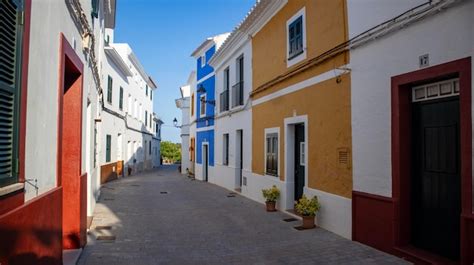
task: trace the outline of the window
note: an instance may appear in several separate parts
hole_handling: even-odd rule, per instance
[[[153,154],[152,153],[151,144],[153,142],[149,141],[149,155]]]
[[[153,90],[150,90],[150,100],[153,100]]]
[[[148,85],[146,85],[146,96],[148,96]]]
[[[134,101],[134,117],[137,118],[138,118],[138,103],[136,99]]]
[[[123,110],[123,89],[124,88],[120,87],[119,100],[119,109],[122,110]]]
[[[111,135],[106,135],[106,163],[110,162],[111,160]]]
[[[152,116],[151,112],[149,115],[150,123],[149,123],[150,125],[150,129],[154,128],[153,127]]]
[[[300,9],[294,16],[287,21],[287,68],[305,59],[306,57],[306,42],[305,19],[305,8]]]
[[[269,175],[277,176],[278,174],[278,134],[276,133],[268,133],[270,134],[266,134],[266,141],[265,145],[266,151],[266,174]]]
[[[21,80],[19,79],[21,68],[21,40],[22,26],[19,22],[21,9],[12,3],[12,1],[0,1],[0,9],[2,14],[0,18],[1,23],[0,40],[1,61],[0,82],[0,104],[1,108],[0,115],[0,151],[0,159],[1,163],[0,170],[0,187],[6,186],[18,182],[18,158],[19,116]]]
[[[201,57],[201,67],[204,67],[206,64],[206,56],[204,53]]]
[[[232,107],[234,107],[243,105],[243,94],[244,74],[244,58],[242,54],[236,61],[236,83],[232,88]]]
[[[228,165],[229,161],[229,134],[223,134],[223,165]]]
[[[206,95],[201,95],[200,108],[200,114],[201,116],[205,116],[206,114],[206,102],[205,104],[206,99]]]
[[[149,112],[145,111],[145,126],[148,126],[148,113]]]
[[[194,103],[195,99],[194,92],[191,97],[191,116],[194,116]]]
[[[93,156],[94,162],[94,168],[96,168],[97,164],[97,138],[98,132],[96,123],[94,123],[94,140],[93,138],[94,144],[94,152]]]
[[[92,9],[91,13],[93,17],[98,18],[99,8],[99,0],[91,0],[91,3]]]
[[[228,111],[229,109],[229,85],[230,87],[229,80],[229,67],[228,67],[224,70],[223,75],[223,80],[224,82],[223,87],[223,91],[220,95],[220,110],[221,112]]]
[[[288,32],[289,38],[289,59],[291,59],[295,57],[303,52],[303,42],[302,21],[302,16],[298,17],[295,21],[291,23],[288,29],[289,33]]]
[[[107,102],[111,104],[112,104],[112,91],[113,81],[111,76],[108,76],[108,85],[107,92],[108,90],[107,98]]]
[[[306,157],[305,150],[305,142],[300,142],[300,164],[301,166],[305,166],[305,155]]]
[[[144,116],[142,116],[143,112],[143,108],[141,102],[139,105],[139,114],[137,118],[138,119],[139,119],[142,120],[140,119]]]

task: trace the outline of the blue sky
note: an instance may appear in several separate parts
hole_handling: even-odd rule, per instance
[[[162,139],[180,143],[179,130],[173,127],[172,121],[175,116],[181,123],[181,114],[175,105],[175,99],[180,97],[179,87],[185,83],[191,70],[195,69],[195,62],[190,56],[193,50],[203,42],[207,37],[230,31],[242,20],[255,2],[255,0],[117,0],[117,7],[115,37],[115,42],[125,42],[129,43],[148,73],[157,81],[159,89],[154,92],[154,110],[162,119],[165,123],[162,130]]]

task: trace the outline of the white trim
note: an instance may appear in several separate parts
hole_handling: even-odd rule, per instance
[[[279,90],[274,93],[267,95],[252,101],[253,102],[252,107],[274,99],[303,89],[310,86],[323,82],[336,77],[343,74],[348,71],[342,70],[348,67],[345,65],[337,69],[331,70],[300,82]]]
[[[290,117],[284,119],[284,133],[285,137],[284,148],[285,164],[284,162],[285,182],[287,187],[286,192],[286,209],[292,209],[294,202],[294,187],[295,183],[294,178],[294,166],[295,162],[294,155],[294,140],[295,136],[294,125],[297,124],[304,124],[304,128],[305,156],[305,167],[304,188],[308,187],[308,170],[309,166],[308,161],[308,148],[309,144],[308,129],[308,115],[301,115],[299,116]]]
[[[200,113],[199,117],[206,117],[206,105],[207,103],[205,102],[207,97],[206,94],[201,94],[200,97],[200,107],[199,111]],[[204,113],[202,113],[202,108],[204,104]],[[202,98],[204,98],[204,102],[203,100]]]
[[[201,55],[200,59],[201,57],[201,68],[205,67],[206,65],[206,52],[203,53],[205,54]]]
[[[264,159],[264,169],[263,171],[265,176],[276,178],[280,179],[280,164],[281,166],[280,160],[280,156],[279,154],[281,150],[280,149],[280,127],[273,127],[271,128],[265,128],[264,133],[264,153],[263,151]],[[266,162],[267,142],[267,135],[270,134],[274,134],[276,133],[277,135],[277,141],[278,139],[277,148],[278,148],[277,153],[277,175],[275,176],[266,174],[266,166],[267,168]]]
[[[208,127],[204,127],[196,128],[196,132],[198,132],[209,131],[214,130],[214,126],[206,126]]]
[[[200,84],[210,78],[215,75],[215,71],[212,71],[212,72],[198,80],[197,79],[197,84]]]
[[[307,33],[306,30],[305,7],[301,9],[286,22],[286,54],[287,68],[288,68],[306,59],[307,55],[307,44],[306,37]],[[303,53],[291,59],[289,59],[289,25],[297,19],[300,17],[302,17],[302,30],[303,38],[302,42],[303,46]]]

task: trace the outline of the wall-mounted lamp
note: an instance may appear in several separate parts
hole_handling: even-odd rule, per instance
[[[182,126],[178,126],[178,121],[176,117],[173,119],[173,123],[174,127],[179,128],[183,127]]]
[[[205,103],[215,106],[215,100],[205,100],[202,96],[200,100],[203,104]],[[200,84],[197,91],[198,93],[202,94],[206,93],[206,90],[202,84]]]

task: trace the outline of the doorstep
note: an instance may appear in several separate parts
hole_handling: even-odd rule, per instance
[[[63,265],[76,265],[77,261],[78,261],[83,249],[81,248],[79,249],[73,249],[63,250]]]

